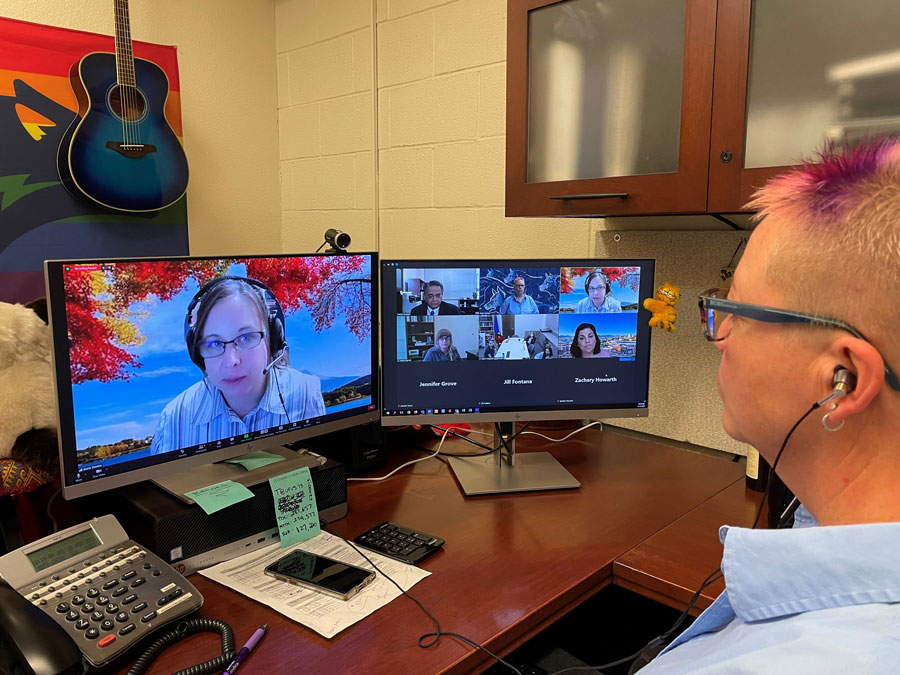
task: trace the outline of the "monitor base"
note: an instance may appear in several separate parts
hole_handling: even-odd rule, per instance
[[[544,490],[571,489],[580,487],[580,483],[548,452],[516,453],[514,466],[510,466],[505,462],[498,464],[496,457],[492,456],[468,458],[456,457],[449,458],[449,463],[459,483],[466,495],[475,495]]]

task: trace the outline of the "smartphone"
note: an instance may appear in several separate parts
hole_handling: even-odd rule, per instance
[[[375,572],[300,550],[296,550],[265,567],[265,574],[279,580],[313,589],[343,600],[349,599],[374,580]]]

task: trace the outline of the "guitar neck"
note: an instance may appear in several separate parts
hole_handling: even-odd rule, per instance
[[[135,87],[134,61],[130,28],[128,0],[113,0],[115,11],[115,44],[117,79],[119,85]]]

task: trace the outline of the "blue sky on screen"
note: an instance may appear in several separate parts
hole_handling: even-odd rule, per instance
[[[559,333],[561,337],[573,338],[576,327],[582,323],[590,323],[594,325],[598,335],[617,335],[633,334],[637,332],[637,320],[638,314],[634,312],[618,313],[586,314],[563,313],[559,315]]]
[[[129,438],[138,439],[153,435],[159,413],[171,399],[202,378],[201,370],[190,360],[184,340],[184,320],[187,307],[199,288],[195,280],[188,279],[185,290],[164,303],[152,296],[147,302],[134,303],[131,308],[145,313],[145,319],[138,319],[140,332],[147,338],[139,347],[129,348],[142,364],[128,381],[117,380],[106,383],[90,381],[72,387],[75,417],[76,445],[79,450],[96,445],[116,442]],[[342,316],[338,315],[331,329],[317,333],[308,310],[303,307],[286,317],[285,330],[292,367],[320,378],[324,392],[371,373],[371,334],[361,341],[347,329]],[[228,271],[229,275],[246,276],[245,265],[234,265]],[[371,274],[368,263],[360,272]]]

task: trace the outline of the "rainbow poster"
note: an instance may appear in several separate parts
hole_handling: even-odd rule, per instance
[[[161,211],[142,213],[111,212],[74,197],[64,188],[57,171],[57,153],[63,135],[79,109],[69,78],[70,68],[90,52],[115,52],[113,36],[58,28],[0,17],[0,302],[27,302],[44,294],[42,264],[45,259],[168,256],[188,254],[186,196]],[[180,141],[183,135],[176,47],[133,41],[133,56],[155,62],[167,75],[170,89],[165,107],[165,116]]]

